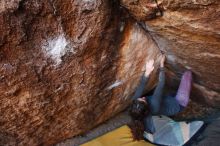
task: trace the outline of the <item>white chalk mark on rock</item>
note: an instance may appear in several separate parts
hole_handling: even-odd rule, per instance
[[[207,53],[209,52],[205,53],[200,53],[195,55],[198,57],[214,57],[212,58],[216,57],[214,58],[220,58],[220,55],[219,54]]]
[[[62,57],[67,53],[69,52],[73,52],[74,51],[73,48],[69,48],[68,46],[69,42],[68,41],[65,37],[64,34],[60,34],[62,35],[58,35],[57,37],[51,38],[46,41],[47,42],[43,44],[42,48],[44,52],[46,57],[50,57],[55,63],[55,65],[59,65],[62,61]]]
[[[109,90],[110,90],[121,85],[122,83],[123,85],[123,81],[117,81],[119,80],[115,81],[115,83],[114,83],[107,88]]]
[[[185,66],[186,69],[191,70],[192,68],[193,67],[187,66]]]
[[[120,28],[120,32],[123,32],[125,27],[125,22],[121,22]]]

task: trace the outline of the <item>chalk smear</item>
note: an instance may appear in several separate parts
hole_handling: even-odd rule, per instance
[[[62,34],[55,37],[51,38],[49,38],[44,44],[43,42],[42,48],[44,52],[46,57],[50,57],[55,63],[55,65],[59,65],[62,61],[62,57],[69,52],[73,52],[74,51],[73,48],[68,47],[69,41],[65,38],[64,34]]]
[[[116,81],[106,89],[110,90],[121,85],[122,83],[123,85],[123,81],[117,81],[119,80]]]
[[[209,57],[216,58],[220,58],[220,55],[218,54],[211,53],[207,52],[202,53],[196,54],[197,57]]]

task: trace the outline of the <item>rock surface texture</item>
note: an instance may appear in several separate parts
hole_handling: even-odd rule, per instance
[[[182,3],[177,0],[173,2],[164,2],[167,6],[164,16],[151,21],[147,21],[144,26],[140,27],[133,18],[126,16],[118,1],[86,0],[6,0],[0,2],[0,102],[0,145],[51,145],[68,138],[85,132],[126,108],[143,72],[145,61],[151,59],[156,59],[155,70],[150,79],[148,90],[154,88],[157,78],[156,72],[162,49],[168,56],[167,66],[169,79],[168,83],[178,83],[179,76],[185,68],[191,68],[195,75],[194,92],[196,100],[203,99],[211,105],[219,106],[220,84],[219,68],[220,48],[219,2],[206,0]],[[144,20],[135,15],[136,20]],[[139,3],[133,3],[140,7]],[[129,4],[127,9],[130,14],[129,8]]]
[[[192,93],[194,98],[198,101],[204,101],[202,102],[214,106],[220,106],[220,58],[220,1],[216,0],[164,0],[160,1],[164,7],[164,15],[150,21],[146,21],[144,19],[148,13],[144,13],[146,10],[145,6],[150,0],[139,0],[138,2],[135,0],[121,0],[121,5],[126,8],[131,15],[137,20],[141,20],[146,22],[146,28],[157,43],[160,50],[164,51],[167,55],[167,66],[170,72],[168,74],[170,78],[169,82],[173,84],[178,77],[179,79],[184,69],[189,69],[193,71],[194,75],[194,84]]]

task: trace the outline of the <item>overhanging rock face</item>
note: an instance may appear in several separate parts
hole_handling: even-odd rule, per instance
[[[151,35],[146,32],[130,18],[124,18],[119,10],[117,1],[85,0],[58,0],[54,1],[34,0],[9,0],[0,2],[0,33],[0,101],[0,145],[51,145],[65,139],[85,132],[126,108],[143,72],[145,61],[151,59],[156,59],[156,66],[149,83],[148,89],[152,89],[156,83],[158,63],[161,54],[160,48],[168,53],[168,82],[174,81],[183,70],[190,67],[195,74],[195,94],[205,98],[207,103],[218,106],[219,96],[219,76],[217,67],[219,62],[219,29],[218,20],[206,15],[197,16],[213,21],[207,32],[206,30],[208,22],[201,19],[188,21],[194,14],[183,11],[177,12],[167,10],[163,18],[153,21],[147,22],[147,29],[152,30]],[[184,15],[184,22],[189,25],[181,25],[177,27],[171,27],[182,20],[178,15]],[[190,31],[197,21],[200,24],[197,31]],[[210,5],[209,9],[217,12],[219,7]],[[174,16],[177,21],[170,23]],[[152,36],[156,38],[156,42],[152,40]]]
[[[170,70],[169,75],[169,82],[175,83],[175,79],[179,78],[184,70],[189,69],[193,71],[194,75],[194,84],[192,93],[195,100],[199,101],[199,100],[214,106],[220,106],[220,73],[219,75],[220,60],[220,1],[216,0],[187,0],[183,1],[179,0],[161,0],[162,3],[165,8],[163,17],[159,17],[150,21],[145,21],[146,27],[156,41],[160,49],[167,53],[167,68]],[[145,13],[148,0],[141,0],[135,3],[133,2],[136,0],[121,0],[121,3],[135,19],[144,21],[146,17],[147,13]]]

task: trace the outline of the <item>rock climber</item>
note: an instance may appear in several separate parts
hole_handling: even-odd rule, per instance
[[[176,122],[168,117],[166,116],[171,116],[176,114],[182,111],[187,105],[189,101],[191,87],[192,75],[191,71],[186,71],[183,75],[177,93],[175,97],[168,95],[164,95],[165,77],[165,70],[164,65],[165,59],[165,55],[163,55],[160,62],[159,75],[159,81],[157,86],[152,96],[142,97],[143,92],[146,84],[152,71],[154,70],[154,60],[149,60],[146,64],[145,71],[142,77],[139,85],[133,97],[133,102],[130,108],[129,112],[132,118],[132,122],[130,125],[131,131],[135,140],[139,140],[144,138],[153,143],[165,145],[182,145],[188,141],[201,127],[204,123],[201,121],[196,121],[187,123],[185,122]]]

